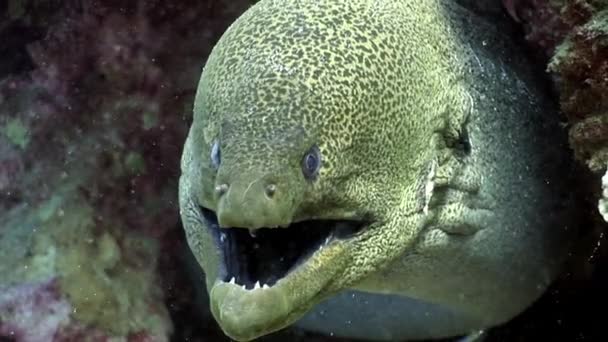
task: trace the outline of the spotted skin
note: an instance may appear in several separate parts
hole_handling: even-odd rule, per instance
[[[462,320],[445,327],[438,325],[426,333],[408,334],[408,327],[379,338],[425,338],[458,335],[501,323],[516,315],[540,295],[555,274],[564,249],[563,219],[549,238],[546,227],[558,221],[544,219],[537,212],[556,206],[561,181],[540,171],[548,163],[559,167],[563,141],[556,137],[557,125],[539,125],[542,91],[521,76],[523,60],[504,55],[509,43],[489,34],[489,25],[469,20],[470,13],[449,1],[408,0],[262,0],[238,18],[217,43],[202,73],[195,102],[193,123],[184,148],[180,186],[180,208],[189,244],[205,272],[212,313],[226,334],[239,341],[250,340],[292,324],[321,302],[346,289],[413,298],[453,310]],[[352,219],[372,222],[364,232],[345,240],[334,240],[269,289],[250,291],[219,280],[220,254],[201,216],[200,206],[216,212],[221,227],[289,229],[289,223],[312,219]],[[302,157],[315,145],[323,157],[319,173],[312,181],[302,174]],[[222,160],[216,168],[210,156],[213,144],[218,142]],[[522,205],[521,195],[535,205]],[[530,120],[534,123],[518,127],[521,120]],[[521,218],[511,219],[515,210]],[[491,45],[485,51],[480,42]],[[313,324],[311,330],[325,330]]]

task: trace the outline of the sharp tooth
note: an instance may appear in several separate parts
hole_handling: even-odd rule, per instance
[[[220,232],[220,242],[223,243],[225,242],[226,238],[226,234],[222,232],[221,234]]]
[[[329,242],[333,237],[333,235],[329,235],[325,240],[324,245],[325,243],[325,245],[329,243]]]
[[[235,280],[235,276],[234,278],[233,276],[229,282],[231,284],[236,284]]]
[[[252,238],[256,238],[256,234],[257,234],[255,230],[253,229],[249,229],[249,233]]]
[[[257,281],[254,286],[254,289],[259,289],[260,287],[260,283],[261,282]]]
[[[263,284],[265,285],[262,285],[262,289],[266,289],[270,288],[267,284]]]
[[[241,287],[243,290],[247,290],[245,285],[241,285]]]

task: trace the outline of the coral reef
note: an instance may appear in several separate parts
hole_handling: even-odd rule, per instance
[[[560,11],[564,21],[572,28],[566,37],[557,48],[547,68],[559,76],[558,83],[562,111],[567,115],[570,126],[570,142],[577,158],[583,162],[594,172],[605,171],[608,164],[608,3],[599,1],[582,1],[567,2]],[[604,219],[608,219],[606,215],[606,190],[599,194],[598,208]]]
[[[162,289],[156,272],[158,245],[156,239],[132,233],[127,227],[120,227],[120,220],[109,220],[106,227],[96,223],[93,208],[75,191],[77,182],[71,182],[58,189],[50,200],[35,208],[19,208],[7,215],[9,222],[6,233],[0,240],[13,249],[2,249],[3,287],[7,287],[0,302],[0,336],[16,337],[18,341],[50,341],[54,339],[40,336],[51,336],[58,340],[71,340],[66,337],[80,334],[106,336],[128,336],[138,333],[153,337],[155,341],[166,341],[173,328],[163,301]]]
[[[562,110],[567,116],[570,123],[570,142],[578,159],[586,163],[589,168],[594,171],[599,171],[605,168],[608,161],[608,127],[607,123],[608,97],[608,5],[601,6],[579,1],[576,7],[572,5],[565,6],[561,12],[573,27],[571,31],[557,48],[555,53],[549,65],[549,70],[560,76],[558,82]]]
[[[503,0],[504,6],[512,17],[521,23],[525,31],[525,38],[535,51],[548,60],[548,71],[552,73],[560,98],[561,109],[568,121],[570,144],[577,159],[586,165],[592,172],[601,172],[606,170],[608,163],[608,2],[601,0]],[[598,206],[600,213],[607,219],[608,202],[607,194],[598,187],[595,192],[600,199]]]
[[[0,58],[0,216],[0,290],[0,340],[32,342],[45,341],[168,341],[174,330],[166,295],[176,275],[162,267],[179,268],[179,256],[185,247],[182,236],[171,231],[180,229],[176,199],[179,159],[189,120],[192,100],[205,57],[223,30],[249,3],[222,4],[211,1],[135,1],[44,1],[12,0],[0,5],[9,7],[5,13],[0,7],[0,37],[9,37],[14,30],[26,27],[35,33],[2,45],[9,52]],[[183,305],[192,305],[178,297]]]

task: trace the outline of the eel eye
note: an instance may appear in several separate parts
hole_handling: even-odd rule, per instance
[[[310,180],[314,180],[318,174],[321,164],[321,156],[319,148],[315,145],[313,146],[307,151],[302,160],[302,167],[303,173],[306,178]]]
[[[211,150],[210,159],[211,157],[211,164],[213,168],[217,170],[219,168],[221,160],[221,155],[220,151],[219,142],[216,140],[213,144]]]

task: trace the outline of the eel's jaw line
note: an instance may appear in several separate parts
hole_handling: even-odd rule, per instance
[[[220,228],[215,214],[212,210],[201,207],[202,218],[210,233],[220,254],[217,277],[209,290],[212,313],[226,335],[240,341],[246,341],[278,330],[294,322],[326,296],[337,285],[336,276],[345,270],[348,264],[347,251],[357,235],[370,225],[369,220],[308,220],[291,223],[288,228],[264,228],[252,230],[246,227],[240,228]]]
[[[310,256],[338,241],[348,241],[370,225],[368,220],[323,220],[317,219],[294,222],[287,228],[264,228],[252,230],[251,228],[220,228],[215,213],[211,210],[200,207],[203,220],[214,241],[220,255],[218,277],[221,281],[243,286],[245,290],[270,287],[309,260]]]
[[[228,283],[233,285],[240,286],[242,290],[246,291],[263,290],[269,289],[282,281],[301,266],[301,264],[308,262],[311,256],[313,256],[328,246],[329,244],[334,242],[334,236],[331,232],[318,247],[310,253],[306,253],[300,257],[301,261],[297,262],[287,271],[283,277],[272,283],[258,280],[253,285],[243,284],[237,281],[237,277],[231,276],[228,280],[227,275],[224,264],[223,266],[223,272],[220,273],[217,280],[221,283]],[[257,233],[251,229],[249,229],[249,234],[253,239],[257,239]],[[220,233],[220,240],[226,240],[224,233]]]
[[[338,241],[333,242],[320,248],[302,264],[276,282],[273,286],[263,285],[248,289],[243,285],[236,284],[232,279],[227,282],[217,279],[210,292],[211,309],[212,313],[226,335],[238,341],[248,341],[284,328],[298,319],[321,299],[321,291],[331,286],[332,281],[347,259],[344,246],[348,242]]]

